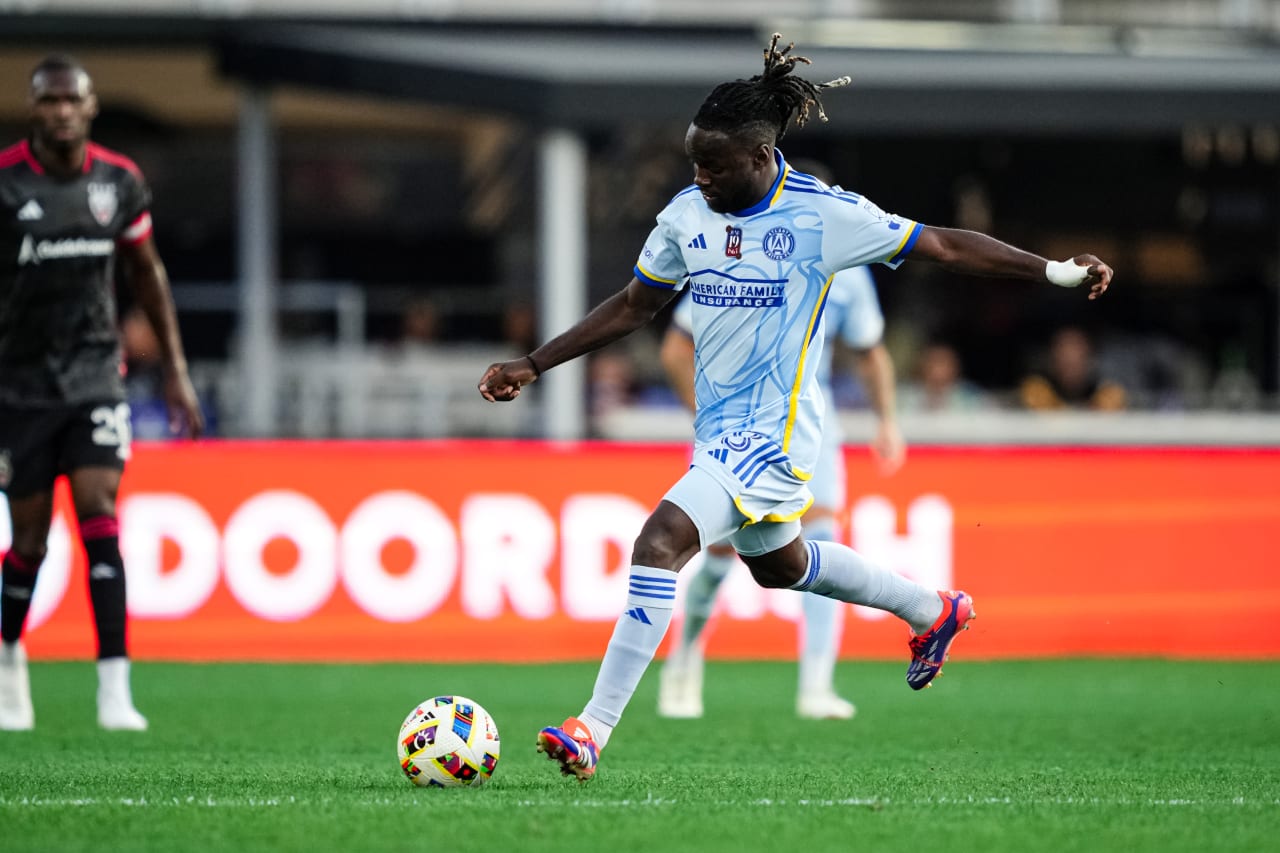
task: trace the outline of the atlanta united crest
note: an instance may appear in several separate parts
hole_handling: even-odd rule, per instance
[[[116,184],[88,183],[88,203],[90,211],[98,223],[103,226],[107,226],[113,220],[118,209],[118,202]]]
[[[775,227],[766,234],[763,241],[764,254],[772,260],[779,261],[786,259],[794,252],[796,243],[795,238],[791,231],[784,227]]]

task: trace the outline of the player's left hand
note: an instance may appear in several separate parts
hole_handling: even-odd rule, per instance
[[[1090,291],[1087,298],[1093,300],[1105,293],[1108,288],[1113,275],[1113,269],[1092,254],[1081,254],[1072,259],[1078,265],[1088,267],[1086,278],[1080,283],[1090,285]]]
[[[204,417],[196,393],[188,375],[185,370],[165,371],[164,390],[169,417],[169,429],[171,433],[189,438],[197,438],[203,433],[205,425]]]
[[[883,476],[890,476],[898,471],[905,462],[906,454],[906,444],[901,432],[895,421],[881,421],[871,445],[871,450],[879,472]]]
[[[492,402],[513,400],[519,396],[521,387],[534,381],[538,377],[526,358],[493,364],[487,369],[478,385],[478,390],[484,398]]]

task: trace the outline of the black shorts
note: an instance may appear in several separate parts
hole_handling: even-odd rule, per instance
[[[83,467],[109,467],[122,471],[131,451],[132,428],[129,405],[123,402],[111,401],[49,407],[29,408],[0,405],[0,491],[6,492],[12,500],[51,490],[57,477]]]

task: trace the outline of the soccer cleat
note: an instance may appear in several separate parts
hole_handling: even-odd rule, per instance
[[[702,695],[703,679],[703,661],[700,655],[682,655],[670,656],[661,668],[658,701],[658,713],[661,717],[675,719],[697,719],[702,717],[704,712]]]
[[[97,697],[98,711],[98,722],[101,729],[112,731],[145,731],[148,727],[148,721],[133,705],[129,683],[129,660],[122,657],[98,660],[99,686]]]
[[[549,759],[559,762],[563,775],[573,775],[583,782],[593,777],[596,771],[599,750],[587,726],[576,718],[571,717],[566,719],[561,727],[547,727],[542,729],[537,736],[537,750],[546,754]]]
[[[912,689],[919,690],[929,686],[933,679],[941,674],[942,666],[947,657],[949,649],[961,630],[967,630],[969,621],[976,617],[972,598],[963,591],[939,591],[939,595],[943,601],[943,612],[930,629],[924,633],[912,637],[909,642],[912,658],[907,671],[906,680]]]
[[[27,660],[24,648],[20,642],[13,643],[0,643],[0,731],[26,731],[34,728],[34,713],[30,696]]]
[[[129,703],[113,702],[105,702],[100,701],[98,707],[98,722],[101,729],[111,731],[145,731],[148,727],[148,720]]]
[[[820,691],[808,691],[798,694],[796,704],[796,713],[799,718],[819,720],[851,720],[856,714],[856,706],[829,689]]]

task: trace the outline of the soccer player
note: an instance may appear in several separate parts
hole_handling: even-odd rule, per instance
[[[125,461],[130,455],[131,422],[122,380],[113,275],[117,255],[135,294],[157,334],[165,371],[164,390],[173,430],[194,437],[202,431],[203,419],[187,370],[166,272],[153,241],[149,189],[134,162],[89,140],[89,129],[99,107],[88,72],[74,59],[52,55],[35,68],[29,80],[30,130],[28,138],[0,152],[0,488],[7,493],[13,544],[3,560],[0,605],[0,731],[34,728],[25,652],[21,639],[52,521],[54,480],[66,475],[87,560],[89,588],[98,646],[98,723],[107,730],[144,730],[148,723],[132,704],[127,651],[125,572],[119,548],[116,497]]]
[[[838,340],[852,349],[878,424],[871,448],[882,472],[890,475],[904,463],[906,446],[895,417],[893,361],[882,341],[884,322],[872,277],[865,266],[840,271],[833,276],[823,316],[828,346]],[[683,618],[677,640],[662,667],[658,703],[658,715],[671,718],[700,718],[703,713],[702,691],[704,630],[714,609],[715,596],[737,559],[731,543],[719,542],[707,547],[703,562],[686,589]],[[803,594],[796,713],[805,719],[851,719],[857,708],[834,690],[834,673],[844,613],[840,601],[820,595]],[[815,501],[802,518],[803,535],[812,540],[836,540],[837,516],[846,502],[846,478],[842,447],[843,441],[831,384],[834,346],[825,347],[817,378],[826,403],[820,452],[809,486]],[[692,303],[686,294],[677,304],[661,346],[661,359],[673,387],[689,409],[696,411],[695,387],[696,361],[692,335]],[[821,163],[804,164],[803,170],[825,185],[831,180]]]
[[[761,587],[803,590],[892,612],[912,629],[906,680],[912,689],[926,688],[939,673],[952,643],[974,614],[973,600],[964,591],[935,591],[872,563],[844,544],[804,539],[798,520],[813,501],[807,482],[814,471],[822,429],[822,401],[815,376],[823,347],[822,320],[831,278],[838,270],[878,262],[895,268],[909,256],[967,274],[1009,277],[1072,286],[1088,283],[1092,300],[1107,290],[1113,270],[1092,254],[1054,262],[976,232],[934,227],[885,212],[863,196],[827,188],[790,167],[776,146],[793,120],[803,125],[814,109],[822,119],[821,89],[849,83],[847,77],[817,85],[791,72],[807,60],[778,47],[776,34],[766,50],[762,74],[717,85],[701,105],[684,137],[695,180],[661,211],[627,285],[566,331],[519,359],[493,364],[484,373],[477,388],[490,401],[510,401],[543,372],[621,338],[646,324],[680,290],[689,289],[693,300],[693,332],[698,364],[693,464],[648,517],[633,547],[628,597],[605,652],[590,700],[579,715],[540,730],[536,744],[567,774],[585,780],[595,775],[600,750],[604,749],[671,621],[677,573],[700,548],[728,538]]]

